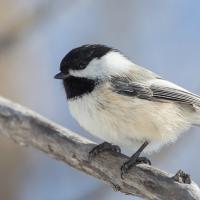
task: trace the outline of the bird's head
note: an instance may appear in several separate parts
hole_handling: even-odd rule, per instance
[[[130,61],[125,57],[117,50],[110,47],[103,45],[97,44],[95,45],[84,45],[80,47],[74,49],[69,52],[62,60],[60,66],[60,73],[55,76],[55,78],[60,79],[66,79],[71,76],[92,79],[104,79],[108,77],[124,71],[126,68],[126,66],[130,66]]]
[[[60,66],[60,72],[54,77],[57,79],[63,79],[68,99],[70,97],[79,96],[85,93],[91,92],[98,83],[108,79],[113,76],[118,75],[124,72],[128,69],[131,64],[132,63],[117,50],[107,46],[98,44],[93,45],[84,45],[80,47],[74,49],[69,52],[62,60]],[[79,94],[71,94],[75,92]]]

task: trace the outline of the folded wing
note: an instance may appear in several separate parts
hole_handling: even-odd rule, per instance
[[[159,101],[173,101],[179,103],[187,104],[191,105],[195,107],[200,107],[200,96],[196,95],[185,90],[180,87],[177,86],[161,79],[157,79],[156,81],[152,81],[148,83],[143,83],[135,82],[130,79],[122,77],[113,77],[111,80],[111,84],[114,91],[120,94],[128,96],[136,96],[139,98],[150,100]]]

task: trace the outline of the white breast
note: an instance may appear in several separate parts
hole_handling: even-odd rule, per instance
[[[69,101],[69,108],[74,118],[78,121],[81,126],[92,134],[106,141],[131,149],[135,149],[139,147],[140,144],[146,140],[152,143],[147,147],[146,152],[156,150],[164,144],[175,141],[180,133],[190,127],[190,123],[185,116],[184,112],[172,103],[153,102],[132,97],[128,97],[114,93],[107,87],[102,86],[91,93],[80,98],[74,99]]]

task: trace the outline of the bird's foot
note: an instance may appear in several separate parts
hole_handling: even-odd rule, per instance
[[[127,172],[132,168],[138,164],[144,164],[151,165],[151,162],[148,158],[144,157],[136,157],[132,156],[129,160],[122,165],[121,170],[121,178],[124,179],[124,176],[129,173]]]
[[[178,182],[179,183],[187,184],[191,184],[191,179],[189,174],[187,174],[181,170],[180,170],[175,174],[176,175],[172,177],[174,181]]]
[[[93,148],[89,153],[89,159],[90,161],[99,154],[103,152],[107,152],[105,151],[109,152],[107,151],[121,153],[121,151],[120,147],[116,145],[112,145],[111,143],[105,142],[103,143],[98,145]]]

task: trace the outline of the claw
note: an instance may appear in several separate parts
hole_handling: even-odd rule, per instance
[[[176,182],[186,184],[191,184],[191,179],[189,174],[187,174],[181,170],[179,170],[176,174],[176,175],[172,177]]]
[[[151,161],[147,158],[145,157],[138,157],[137,159],[133,159],[131,158],[126,162],[122,165],[121,170],[121,178],[124,179],[124,177],[128,172],[129,170],[138,164],[144,164],[151,165]]]
[[[120,147],[116,145],[112,145],[112,149],[110,149],[114,152],[121,153],[121,151]]]
[[[128,162],[126,162],[122,165],[121,170],[121,178],[124,179],[124,175],[127,174],[127,173],[129,169],[129,167]]]
[[[116,192],[120,191],[121,189],[119,185],[112,183],[111,182],[113,190]]]
[[[99,154],[103,152],[109,151],[114,152],[121,153],[121,150],[119,146],[110,144],[111,143],[105,142],[101,144],[99,145],[98,145],[92,149],[89,153],[89,159],[90,161]]]
[[[139,164],[146,164],[151,166],[151,162],[148,158],[144,157],[138,157],[136,161],[136,165]]]

